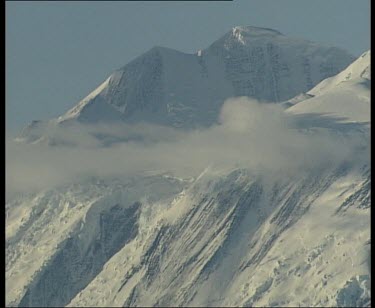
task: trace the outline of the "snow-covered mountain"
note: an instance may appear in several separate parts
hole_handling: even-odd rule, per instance
[[[328,47],[300,39],[289,38],[274,30],[252,27],[236,27],[205,49],[193,54],[188,54],[162,47],[155,47],[112,74],[105,82],[76,106],[61,117],[59,121],[75,118],[81,121],[97,121],[97,115],[101,113],[100,120],[116,119],[122,117],[128,121],[144,121],[179,127],[190,127],[196,125],[210,125],[217,119],[218,113],[225,99],[236,96],[248,96],[271,102],[276,102],[288,99],[301,92],[305,92],[324,79],[338,73],[355,59],[344,51],[334,47]]]
[[[224,101],[230,97],[247,96],[268,102],[277,102],[289,99],[302,92],[306,92],[321,81],[338,73],[348,66],[355,58],[343,50],[300,39],[290,38],[275,30],[253,27],[235,27],[208,47],[192,55],[163,47],[155,47],[113,73],[96,89],[61,117],[51,122],[55,124],[77,120],[84,123],[110,122],[124,120],[129,123],[145,121],[170,126],[188,128],[199,126],[208,126],[215,122]],[[35,126],[30,125],[25,131],[23,135],[35,134]]]
[[[234,160],[230,167],[217,165],[209,166],[192,177],[181,177],[164,170],[146,170],[135,175],[117,173],[111,177],[87,175],[55,187],[11,197],[6,204],[6,305],[19,307],[88,306],[273,306],[320,306],[359,307],[370,306],[370,159],[369,154],[370,68],[370,51],[355,61],[343,51],[300,40],[287,38],[275,30],[246,27],[236,27],[208,48],[192,56],[164,48],[154,48],[113,74],[97,89],[66,114],[52,121],[54,128],[76,122],[93,125],[103,121],[132,123],[143,121],[175,127],[207,126],[216,122],[224,100],[229,97],[244,95],[266,101],[279,102],[286,108],[279,113],[257,113],[258,116],[272,115],[272,119],[257,119],[259,123],[267,123],[258,130],[250,125],[250,132],[241,130],[218,136],[223,139],[240,135],[238,145],[248,142],[249,148],[265,146],[258,155],[262,158],[273,152],[275,158],[286,156],[292,165],[270,166],[255,168],[243,166],[237,156],[222,156]],[[206,153],[202,142],[191,143],[187,137],[212,133],[213,126],[177,136],[188,144],[184,151],[198,159]],[[40,131],[51,129],[46,122],[34,122],[24,134],[38,141]],[[169,139],[161,147],[165,151],[151,151],[158,141],[152,140],[142,149],[149,154],[173,152],[173,139]],[[311,141],[323,151],[318,154],[290,150],[294,145],[298,149]],[[324,150],[332,140],[351,155],[332,155]],[[116,152],[115,170],[134,159]],[[236,115],[230,118],[236,123],[253,119]],[[70,139],[80,140],[80,132],[72,129]],[[86,148],[81,161],[75,167],[92,157]],[[268,144],[279,139],[290,142],[272,147]],[[202,151],[189,149],[190,144],[202,144]],[[288,139],[277,133],[278,129],[287,131]],[[56,153],[63,149],[62,143],[52,149]],[[133,138],[126,145],[141,142]],[[176,151],[165,159],[182,154]],[[258,152],[248,152],[241,155],[250,156]],[[239,113],[251,112],[240,108]],[[225,145],[217,148],[225,152]]]

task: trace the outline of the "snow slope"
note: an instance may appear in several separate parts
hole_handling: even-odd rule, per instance
[[[350,65],[344,70],[335,76],[326,79],[321,82],[307,93],[315,96],[326,92],[345,82],[356,81],[360,81],[371,80],[371,72],[370,68],[371,56],[371,50],[365,52],[357,59]]]
[[[155,202],[159,199],[173,195],[181,191],[181,182],[162,176],[156,177],[149,176],[141,178],[127,178],[105,182],[99,179],[80,179],[74,183],[48,191],[43,191],[37,194],[10,201],[6,207],[7,220],[6,241],[6,264],[7,270],[6,297],[7,305],[24,305],[20,300],[25,301],[33,285],[37,288],[42,287],[44,291],[31,301],[33,306],[63,306],[92,279],[100,272],[101,268],[112,255],[134,236],[132,224],[137,224],[141,202]],[[47,280],[51,282],[45,286]],[[46,292],[46,288],[53,292]],[[70,287],[64,284],[69,283]]]
[[[337,75],[324,80],[306,94],[311,96],[304,100],[298,102],[288,109],[287,111],[293,114],[319,114],[337,118],[341,122],[349,122],[370,123],[370,89],[371,85],[370,68],[370,50],[363,54],[355,61],[344,70]]]
[[[131,182],[121,181],[117,184],[97,183],[69,187],[31,198],[39,202],[15,201],[7,206],[8,217],[16,216],[14,211],[30,206],[30,212],[19,215],[25,221],[20,227],[11,217],[7,225],[7,306],[14,306],[184,306],[295,306],[299,304],[307,306],[363,306],[369,303],[369,238],[370,176],[368,164],[350,162],[296,176],[257,174],[244,170],[235,170],[224,173],[208,170],[192,183],[180,184],[156,177]]]

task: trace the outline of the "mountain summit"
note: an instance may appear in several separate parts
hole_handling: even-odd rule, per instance
[[[176,127],[188,128],[196,126],[208,126],[214,122],[225,99],[238,96],[249,96],[262,101],[273,102],[285,101],[302,92],[306,92],[324,79],[340,72],[355,59],[345,51],[338,48],[325,46],[301,39],[289,38],[276,30],[246,26],[236,26],[207,48],[194,54],[187,54],[169,48],[155,47],[135,59],[109,76],[101,85],[69,111],[58,119],[59,122],[74,120],[93,123],[100,121],[124,120],[130,122],[144,121]]]

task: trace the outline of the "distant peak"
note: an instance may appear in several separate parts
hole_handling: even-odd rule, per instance
[[[284,35],[276,30],[265,28],[250,26],[235,26],[221,38],[212,45],[220,44],[224,41],[230,40],[231,41],[235,41],[240,43],[246,45],[255,39],[274,39]]]
[[[232,33],[235,37],[237,35],[256,36],[270,36],[281,35],[283,34],[278,31],[273,29],[250,26],[237,26],[232,28]]]

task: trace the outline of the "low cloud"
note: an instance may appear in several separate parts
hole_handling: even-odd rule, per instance
[[[260,172],[269,170],[281,174],[326,167],[349,159],[360,145],[358,139],[347,137],[340,139],[336,137],[327,130],[313,131],[302,130],[294,125],[293,117],[286,115],[280,105],[263,103],[245,98],[228,99],[224,104],[217,123],[209,128],[189,131],[182,131],[171,128],[146,124],[128,125],[123,124],[109,125],[76,125],[57,129],[53,126],[47,130],[46,138],[59,141],[62,145],[50,146],[42,142],[35,144],[7,140],[6,149],[6,191],[8,198],[18,193],[26,193],[55,187],[60,185],[77,181],[86,176],[111,177],[140,175],[150,171],[167,171],[179,177],[193,177],[198,175],[208,166],[219,169],[247,168]],[[106,141],[105,147],[98,138]]]

